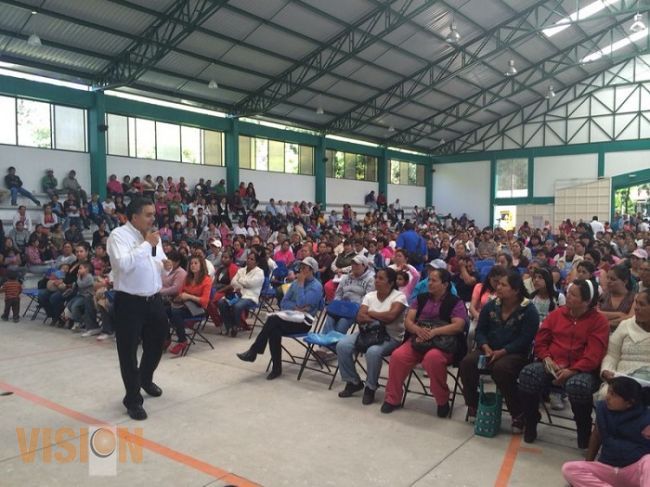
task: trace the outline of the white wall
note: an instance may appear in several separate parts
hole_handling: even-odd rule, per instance
[[[534,157],[534,182],[533,195],[536,197],[554,197],[556,184],[560,187],[564,187],[574,185],[586,180],[593,180],[597,178],[598,174],[598,154],[582,154],[575,155],[544,157]]]
[[[650,168],[650,151],[628,151],[626,152],[614,152],[605,154],[605,176],[609,177]]]
[[[269,198],[273,198],[277,201],[280,200],[315,202],[315,180],[314,176],[286,174],[273,172],[240,169],[240,182],[248,183],[253,181],[256,191],[257,199],[261,202],[268,202]]]
[[[370,192],[374,190],[376,195],[378,194],[378,183],[361,181],[331,178],[326,178],[326,185],[327,209],[340,209],[344,203],[348,203],[353,207],[364,207],[364,197]]]
[[[393,203],[398,197],[400,200],[400,204],[404,207],[411,207],[416,205],[421,208],[426,206],[426,188],[417,186],[399,185],[388,184],[387,198],[389,203]]]
[[[539,228],[543,227],[546,220],[548,220],[553,228],[557,228],[554,221],[554,204],[548,204],[544,205],[516,205],[516,228],[519,228],[525,220],[532,226]]]
[[[45,174],[45,169],[53,169],[56,177],[60,183],[70,170],[75,170],[77,174],[77,179],[84,189],[90,190],[90,157],[88,153],[23,147],[10,145],[0,145],[0,175],[3,179],[7,168],[11,166],[16,167],[17,174],[22,179],[24,188],[35,193],[42,193],[40,181]]]
[[[434,165],[435,173],[433,173],[433,203],[436,208],[436,213],[450,214],[458,216],[465,213],[481,227],[489,225],[490,205],[490,161],[472,162]]]
[[[214,185],[220,180],[226,178],[226,168],[224,167],[202,165],[145,159],[141,159],[115,156],[107,156],[107,177],[115,173],[120,181],[124,175],[128,175],[132,178],[138,176],[142,179],[146,174],[151,174],[154,180],[159,175],[166,179],[168,176],[172,176],[174,181],[178,181],[179,177],[183,176],[188,184],[192,186],[198,182],[199,178],[211,179]]]

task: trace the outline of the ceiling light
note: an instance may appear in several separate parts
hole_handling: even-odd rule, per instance
[[[636,33],[642,31],[646,29],[646,25],[644,23],[642,19],[642,14],[638,13],[634,15],[634,21],[629,30],[633,33]]]
[[[322,115],[324,114],[324,110],[320,105],[318,108],[317,106],[316,113],[318,115]]]
[[[36,15],[38,12],[36,10],[32,10],[31,13],[31,15]]]
[[[395,130],[394,126],[389,126],[388,131],[389,132],[395,132]]]
[[[646,28],[611,44],[582,58],[581,63],[587,63],[599,60],[604,56],[608,55],[627,46],[633,42],[640,40],[648,36],[649,30]]]
[[[553,85],[549,85],[547,92],[545,96],[546,99],[550,99],[555,97],[556,95]]]
[[[445,40],[449,44],[458,44],[461,39],[461,37],[457,29],[456,23],[452,20],[452,21],[450,25],[450,31]]]
[[[512,58],[508,63],[508,68],[506,72],[503,74],[507,77],[510,77],[515,76],[518,72],[516,68],[515,67],[515,62]]]
[[[444,138],[441,138],[439,141],[439,145],[441,146],[445,144],[446,142]]]
[[[27,44],[33,47],[39,47],[43,45],[39,36],[35,34],[31,34],[27,40]]]
[[[584,20],[603,10],[612,4],[618,2],[618,0],[597,0],[579,9],[568,16],[563,18],[554,24],[554,26],[541,30],[546,37],[551,37],[569,28],[572,23],[579,20]]]
[[[218,89],[219,87],[218,82],[217,84],[216,80],[213,79],[209,81],[208,86],[209,89]]]

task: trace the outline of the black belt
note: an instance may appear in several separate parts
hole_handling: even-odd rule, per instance
[[[141,300],[145,302],[149,302],[154,300],[160,297],[160,293],[157,293],[153,295],[149,296],[141,296],[128,293],[121,291],[116,291],[116,294],[120,294],[128,297],[132,299],[134,299]]]

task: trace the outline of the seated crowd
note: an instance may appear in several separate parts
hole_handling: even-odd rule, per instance
[[[613,467],[638,467],[643,455],[604,455],[627,419],[612,412],[637,411],[631,428],[644,427],[621,447],[650,454],[650,415],[638,412],[643,394],[618,376],[650,378],[650,232],[639,215],[604,223],[563,221],[559,228],[533,228],[526,223],[516,230],[478,228],[466,214],[456,218],[416,207],[408,218],[382,197],[360,221],[346,204],[340,218],[335,211],[326,216],[317,203],[273,201],[261,208],[252,183],[242,183],[234,194],[228,194],[223,179],[218,184],[202,179],[191,188],[183,179],[109,176],[106,200],[68,186],[65,204],[59,203],[57,183],[48,186],[51,201],[43,205],[42,221],[34,226],[21,205],[12,228],[1,241],[1,268],[10,285],[22,271],[42,274],[38,300],[53,325],[70,328],[101,340],[112,336],[111,269],[105,246],[110,230],[126,221],[125,198],[149,197],[155,205],[157,222],[167,260],[161,293],[167,302],[170,327],[169,353],[180,356],[188,346],[184,322],[202,312],[230,338],[246,325],[246,313],[257,306],[262,295],[276,296],[281,312],[269,315],[251,347],[237,356],[251,363],[269,346],[272,363],[269,381],[282,374],[282,336],[308,332],[320,310],[328,314],[321,333],[342,333],[337,342],[318,351],[323,360],[337,358],[345,388],[338,395],[344,399],[363,389],[363,404],[373,404],[384,359],[390,356],[382,413],[390,413],[401,407],[405,380],[418,363],[426,370],[439,418],[450,416],[450,391],[447,384],[447,366],[457,365],[469,419],[477,417],[479,376],[490,375],[503,396],[512,420],[512,433],[523,433],[526,443],[536,441],[540,400],[548,400],[552,409],[562,410],[568,400],[576,425],[578,446],[593,460],[602,441],[604,463]],[[598,472],[581,465],[567,465],[563,473],[577,485]],[[354,314],[346,317],[333,311],[337,302],[354,303]],[[358,353],[364,353],[366,365],[362,379],[356,367]],[[97,225],[89,244],[80,229]],[[595,392],[597,399],[595,429],[591,425]],[[648,460],[640,470],[648,479]]]

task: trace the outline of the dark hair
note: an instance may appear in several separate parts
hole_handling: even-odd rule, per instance
[[[594,264],[591,262],[582,260],[577,264],[576,268],[581,267],[585,268],[592,276],[596,269],[596,268]]]
[[[177,262],[179,263],[180,267],[186,268],[187,262],[185,256],[175,249],[173,249],[167,253],[167,257],[170,261]]]
[[[18,272],[15,270],[8,270],[6,276],[8,281],[9,280],[17,280],[18,278]]]
[[[631,273],[628,267],[624,265],[617,265],[609,269],[615,274],[617,278],[625,283],[625,286],[628,291],[632,291],[633,285],[631,278]]]
[[[508,265],[508,269],[509,268],[513,266],[513,260],[512,255],[509,254],[504,252],[502,252],[497,255],[497,259],[502,256],[506,259]]]
[[[533,272],[533,276],[540,275],[544,281],[547,294],[552,303],[556,303],[558,296],[558,294],[553,283],[552,270],[547,269],[542,267],[543,268],[538,268]],[[531,295],[532,298],[537,295],[539,291],[535,290]]]
[[[644,395],[647,399],[648,393],[644,394],[643,388],[637,381],[629,377],[616,377],[608,381],[609,387],[613,393],[619,396],[625,401],[630,403],[634,406],[638,404],[647,404],[647,400],[644,400]]]
[[[385,273],[387,279],[391,287],[391,289],[397,289],[396,279],[397,277],[397,272],[393,269],[389,267],[388,267],[377,270],[376,275],[380,273]]]
[[[89,243],[86,241],[81,241],[74,244],[74,248],[76,249],[78,247],[83,247],[86,251],[88,254],[91,250],[91,247]]]
[[[450,272],[446,269],[434,268],[429,272],[429,276],[432,273],[437,273],[440,279],[443,284],[449,284],[451,281],[452,276]]]
[[[133,216],[141,213],[143,208],[146,206],[153,206],[154,204],[150,198],[146,197],[133,197],[129,203],[126,210],[126,214],[129,221],[132,221]]]
[[[596,249],[589,249],[589,250],[585,252],[592,257],[596,266],[601,262],[602,256],[600,251]]]
[[[586,280],[582,279],[575,279],[572,284],[577,286],[580,292],[581,300],[585,302],[589,302],[589,308],[595,307],[598,302],[599,297],[598,288],[598,284],[595,280],[591,279],[588,281],[592,284],[591,288]],[[590,293],[593,288],[593,295],[590,300]]]
[[[499,278],[503,277],[507,275],[506,269],[500,266],[493,266],[484,280],[482,286],[479,296],[479,301],[485,292],[490,291],[495,291],[491,284],[490,280],[493,278]]]
[[[396,278],[398,277],[402,277],[405,281],[408,284],[410,281],[410,277],[411,277],[409,273],[405,271],[398,271],[396,274]]]
[[[205,259],[198,256],[191,256],[188,261],[188,265],[186,278],[185,283],[189,285],[189,284],[200,283],[208,274]],[[198,260],[200,264],[200,269],[197,277],[191,270],[190,262],[195,259]]]

